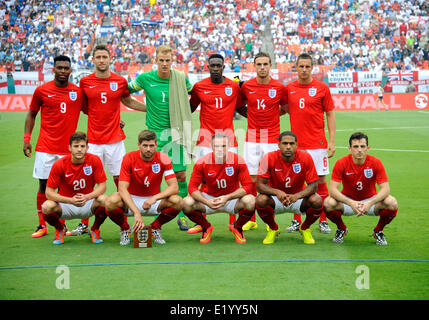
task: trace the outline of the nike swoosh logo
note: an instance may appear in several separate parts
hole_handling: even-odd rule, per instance
[[[69,177],[73,175],[74,174],[65,174],[65,177]]]
[[[155,87],[159,85],[154,84],[150,84],[150,87]]]
[[[89,86],[90,89],[97,87],[95,86]]]
[[[211,176],[215,174],[216,173],[208,173],[209,176]]]
[[[353,175],[355,173],[352,173],[346,172],[346,175]]]
[[[253,92],[249,91],[249,94],[253,94],[257,92]]]
[[[296,91],[292,91],[289,93],[293,94],[297,92]]]
[[[50,95],[48,94],[48,98],[56,96],[54,95],[56,94]]]
[[[275,171],[282,171],[282,169],[279,169],[275,168]]]
[[[134,168],[134,171],[139,171],[143,170],[143,168]]]
[[[204,94],[207,94],[213,92],[211,91],[204,91]]]

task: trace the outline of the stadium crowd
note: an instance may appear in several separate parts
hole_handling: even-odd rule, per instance
[[[0,67],[8,71],[25,71],[42,70],[45,63],[52,64],[54,56],[61,53],[71,56],[76,68],[93,68],[89,52],[96,39],[101,39],[109,44],[116,58],[113,70],[125,75],[131,66],[141,69],[146,65],[152,65],[155,47],[162,44],[168,44],[176,50],[177,66],[186,66],[186,71],[195,73],[208,71],[205,62],[208,54],[218,52],[225,56],[226,71],[244,72],[267,38],[266,31],[271,33],[276,63],[291,67],[283,71],[291,71],[297,55],[304,51],[313,54],[318,64],[337,71],[383,70],[387,71],[392,69],[409,70],[428,68],[429,6],[426,0],[341,0],[337,1],[287,0],[232,0],[208,1],[122,0],[52,1],[9,0],[0,2]],[[100,33],[101,24],[113,26],[110,32]]]

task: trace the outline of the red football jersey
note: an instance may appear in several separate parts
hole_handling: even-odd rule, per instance
[[[237,147],[238,146],[234,131],[233,120],[235,109],[241,107],[241,98],[239,85],[226,77],[224,83],[218,84],[214,84],[209,77],[198,82],[193,86],[190,104],[196,106],[201,104],[200,113],[200,129],[197,144],[199,146],[209,147],[212,135],[218,132],[223,132],[229,136],[230,140],[231,146]]]
[[[290,83],[286,85],[287,93],[287,102],[289,107],[289,111],[291,127],[291,131],[297,135],[298,141],[298,145],[300,149],[326,149],[328,145],[325,135],[325,130],[324,113],[329,111],[334,110],[335,106],[328,86],[323,82],[313,79],[312,83],[304,85],[299,83],[298,80]]]
[[[231,193],[240,188],[240,183],[249,195],[251,193],[252,183],[244,158],[232,152],[228,152],[226,164],[215,164],[213,153],[210,153],[199,159],[194,165],[189,184],[188,191],[190,195],[202,185],[200,191],[215,197]]]
[[[123,131],[120,127],[120,109],[121,97],[129,97],[129,93],[127,80],[121,76],[111,72],[110,78],[99,78],[93,73],[80,79],[80,86],[84,92],[88,100],[88,130],[87,134],[90,143],[97,144],[109,144],[126,139]]]
[[[247,100],[247,115],[248,123],[246,137],[246,141],[268,143],[278,143],[277,139],[280,134],[280,120],[279,105],[283,105],[287,103],[286,89],[284,85],[278,81],[272,78],[268,84],[258,84],[256,77],[247,81],[242,85],[241,90],[242,99],[243,101]]]
[[[156,150],[152,161],[145,161],[141,158],[140,151],[136,150],[128,153],[123,157],[119,179],[121,181],[125,181],[129,182],[128,190],[130,194],[143,197],[149,197],[161,192],[160,188],[162,181],[162,177],[166,180],[176,177],[172,165],[171,161],[167,155]]]
[[[380,184],[388,181],[388,179],[382,162],[377,158],[370,155],[367,155],[363,165],[354,164],[353,159],[351,154],[339,159],[335,164],[332,173],[331,180],[342,183],[343,188],[342,193],[352,199],[358,201],[370,198],[377,194],[376,184]]]
[[[282,159],[280,150],[276,150],[265,155],[260,161],[257,176],[260,177],[269,179],[268,184],[270,187],[281,190],[288,194],[294,194],[301,191],[306,188],[305,184],[309,184],[318,180],[318,177],[313,160],[308,152],[297,150],[296,151],[293,161],[287,162]]]
[[[41,120],[39,136],[35,150],[41,152],[64,155],[70,153],[68,148],[70,136],[76,131],[77,126],[81,109],[83,108],[85,101],[83,91],[75,85],[69,82],[68,86],[64,88],[57,87],[53,80],[36,88],[30,106],[30,110],[39,112],[41,110]]]
[[[58,193],[63,196],[72,197],[78,193],[86,194],[90,193],[94,190],[94,186],[107,180],[102,163],[99,157],[88,152],[85,157],[85,161],[81,164],[73,164],[71,160],[71,155],[68,155],[56,161],[51,169],[47,184],[47,186],[57,190],[58,187]]]

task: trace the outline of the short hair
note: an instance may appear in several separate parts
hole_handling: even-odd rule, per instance
[[[101,50],[108,52],[108,53],[110,57],[110,51],[106,44],[99,44],[95,46],[92,53],[94,54],[92,55],[94,55],[96,51]]]
[[[215,53],[213,54],[212,54],[208,57],[208,61],[211,61],[209,60],[217,58],[222,60],[222,62],[224,62],[224,58],[221,54]]]
[[[311,55],[307,53],[303,53],[301,54],[297,57],[296,64],[300,63],[299,62],[299,60],[304,59],[309,60],[311,61],[311,65],[315,64],[313,63],[313,59]]]
[[[157,142],[157,136],[155,132],[150,130],[144,130],[140,132],[138,136],[138,143],[140,144],[144,141],[148,141],[155,140],[153,141]]]
[[[213,142],[214,139],[219,138],[226,138],[228,142],[229,145],[230,143],[230,139],[228,135],[226,133],[222,132],[218,132],[214,134],[213,134],[211,138],[211,142]]]
[[[271,63],[271,58],[269,54],[265,52],[260,52],[256,54],[254,58],[254,63],[256,63],[256,60],[257,58],[266,57],[268,58],[270,63]]]
[[[279,142],[281,141],[284,136],[290,136],[294,137],[295,141],[296,142],[297,142],[297,138],[296,134],[290,131],[285,131],[281,133],[278,138]]]
[[[88,138],[86,134],[86,133],[80,131],[76,131],[78,132],[73,133],[70,138],[70,142],[69,140],[70,146],[71,146],[74,141],[80,141],[84,140],[87,145],[88,143]]]
[[[67,56],[63,55],[59,55],[59,56],[54,57],[54,67],[56,63],[56,62],[63,61],[69,62],[71,65],[71,59]]]
[[[352,140],[358,140],[365,139],[366,141],[367,147],[368,145],[368,136],[365,134],[361,132],[356,132],[352,134],[349,139],[349,146],[351,146]]]
[[[160,54],[171,54],[169,55],[173,56],[173,51],[171,47],[167,45],[161,45],[156,48],[156,56],[158,56]]]

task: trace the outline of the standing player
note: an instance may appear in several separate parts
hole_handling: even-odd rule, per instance
[[[390,188],[383,164],[379,159],[367,154],[369,150],[368,137],[364,134],[360,132],[355,132],[349,139],[349,146],[350,154],[338,160],[334,166],[329,189],[330,196],[325,200],[324,204],[327,217],[338,226],[333,242],[342,243],[348,230],[342,219],[342,215],[348,216],[353,215],[360,216],[367,215],[380,217],[377,225],[374,230],[373,235],[378,245],[388,245],[383,232],[384,227],[392,221],[397,214],[398,206],[396,199],[390,195]],[[380,186],[377,193],[376,185]],[[342,191],[339,190],[342,183]]]
[[[291,131],[297,134],[299,145],[299,149],[306,151],[311,155],[314,161],[319,178],[317,192],[324,200],[328,195],[328,189],[325,176],[329,174],[329,167],[328,158],[331,158],[335,152],[335,142],[336,120],[334,110],[335,108],[329,88],[326,84],[320,81],[313,79],[311,75],[313,68],[313,58],[309,55],[305,53],[298,56],[296,63],[296,68],[299,79],[286,85],[288,106],[290,118]],[[322,213],[319,223],[321,233],[329,233],[331,232],[324,213]],[[289,232],[297,231],[301,220],[299,215],[295,214],[291,225],[286,230]],[[325,130],[324,115],[326,116],[329,139],[329,143],[325,136]]]
[[[78,218],[87,220],[90,216],[95,215],[95,220],[90,232],[92,242],[97,244],[103,242],[101,237],[99,228],[106,218],[104,204],[106,197],[104,193],[106,189],[106,176],[101,162],[98,156],[87,153],[88,149],[88,139],[85,133],[81,132],[77,132],[71,135],[69,149],[71,154],[56,161],[52,167],[47,184],[46,193],[48,200],[43,203],[42,208],[45,220],[56,228],[55,235],[54,244],[59,245],[64,243],[64,226],[60,219],[68,220]]]
[[[135,219],[133,229],[135,231],[141,230],[144,226],[142,215],[149,216],[158,216],[151,224],[153,230],[155,243],[161,244],[165,244],[161,234],[161,226],[176,217],[182,208],[183,204],[183,199],[177,195],[179,190],[175,173],[174,173],[171,161],[167,155],[156,150],[157,148],[157,137],[154,131],[144,130],[138,135],[138,144],[139,150],[130,152],[124,156],[121,167],[121,172],[119,178],[119,192],[112,195],[106,200],[106,207],[110,219],[120,226],[121,230],[121,234],[120,245],[128,245],[130,242],[129,235],[131,231],[130,227],[126,221],[125,216],[134,216]],[[167,184],[167,188],[161,191],[160,187],[162,182],[163,176]]]
[[[378,96],[376,100],[376,103],[377,111],[381,110],[379,108],[380,103],[384,107],[385,111],[389,111],[389,109],[386,103],[384,102],[383,97],[384,93],[384,89],[382,85],[382,83],[380,83],[377,89],[378,92],[377,93]]]
[[[194,166],[189,185],[189,196],[184,199],[184,211],[190,220],[201,226],[202,236],[200,240],[201,244],[210,242],[213,226],[208,222],[203,214],[211,214],[217,212],[226,212],[230,214],[238,214],[239,216],[237,220],[231,229],[237,243],[245,243],[246,240],[243,233],[242,226],[250,219],[254,212],[255,204],[255,197],[250,193],[252,185],[251,179],[244,159],[235,153],[229,151],[229,136],[225,133],[215,133],[211,139],[212,152],[207,154],[198,160]],[[197,189],[201,186],[201,190]]]
[[[24,145],[23,147],[24,155],[30,158],[32,155],[31,134],[33,130],[36,117],[40,110],[41,116],[40,132],[36,147],[36,151],[33,175],[34,178],[39,179],[39,189],[37,193],[37,197],[36,206],[39,219],[39,225],[31,237],[38,238],[47,234],[48,230],[42,214],[41,206],[47,200],[45,195],[46,183],[51,169],[54,162],[65,155],[70,153],[68,148],[70,136],[74,133],[77,127],[80,112],[85,102],[84,96],[82,90],[75,85],[69,82],[69,77],[72,71],[70,58],[66,56],[61,55],[54,58],[54,80],[46,83],[36,88],[31,101],[30,108],[25,121],[24,136]]]
[[[247,115],[248,123],[244,148],[244,155],[254,186],[252,193],[256,198],[256,179],[259,163],[263,156],[267,153],[278,149],[278,137],[280,134],[280,115],[286,113],[287,104],[286,89],[284,85],[270,76],[271,59],[268,53],[260,52],[254,57],[254,64],[256,72],[256,77],[247,81],[242,85],[241,90],[243,105],[247,103]],[[254,216],[243,228],[243,230],[257,229],[257,225],[255,217]]]
[[[266,237],[263,241],[264,244],[272,244],[280,232],[279,228],[274,219],[275,214],[287,212],[299,212],[306,215],[305,221],[299,228],[305,244],[314,244],[315,242],[312,236],[310,227],[318,218],[322,211],[322,198],[316,193],[318,177],[312,158],[307,152],[297,150],[297,136],[292,132],[286,131],[281,133],[278,139],[279,150],[273,151],[265,155],[261,161],[259,166],[256,186],[259,194],[256,198],[256,208],[260,217],[268,226],[268,232]]]
[[[139,75],[136,79],[128,84],[129,93],[133,93],[144,90],[146,97],[147,110],[146,123],[148,129],[154,131],[158,138],[158,145],[157,150],[168,154],[173,163],[173,169],[177,177],[179,188],[179,195],[183,198],[187,195],[186,168],[186,162],[184,146],[172,141],[170,112],[173,107],[176,111],[179,107],[173,102],[179,97],[170,97],[170,92],[173,86],[177,86],[182,85],[172,80],[172,73],[178,73],[177,69],[172,71],[173,55],[172,49],[168,46],[162,45],[156,48],[155,62],[157,66],[157,70],[153,70]],[[192,86],[187,77],[185,80],[183,91],[179,89],[179,94],[186,97],[187,105],[185,106],[189,109],[188,94],[192,89]],[[188,230],[187,222],[183,213],[180,213],[178,221],[180,230]]]
[[[125,147],[123,141],[126,137],[120,125],[120,105],[121,101],[128,107],[141,111],[146,111],[146,106],[136,100],[131,98],[128,91],[128,84],[125,78],[110,71],[110,62],[111,64],[110,51],[106,45],[101,44],[94,47],[93,54],[93,60],[95,67],[95,72],[87,76],[83,77],[80,81],[80,88],[83,90],[88,101],[88,126],[89,152],[99,156],[104,166],[106,166],[110,175],[112,176],[116,186],[118,186],[118,179],[120,171],[121,160],[125,154]],[[78,234],[87,228],[86,224],[81,223],[74,232]]]
[[[208,59],[208,66],[210,77],[204,79],[194,84],[190,101],[191,107],[194,111],[200,104],[200,127],[195,154],[195,161],[212,152],[211,143],[211,138],[215,133],[222,132],[226,134],[233,143],[229,151],[237,153],[238,149],[237,141],[234,130],[233,121],[234,114],[236,110],[242,113],[241,109],[236,109],[242,106],[240,91],[240,86],[235,82],[223,76],[224,64],[224,58],[219,54],[211,54]],[[197,225],[190,229],[189,233],[201,232],[201,226]],[[230,229],[235,220],[235,215],[231,213],[229,223]]]

